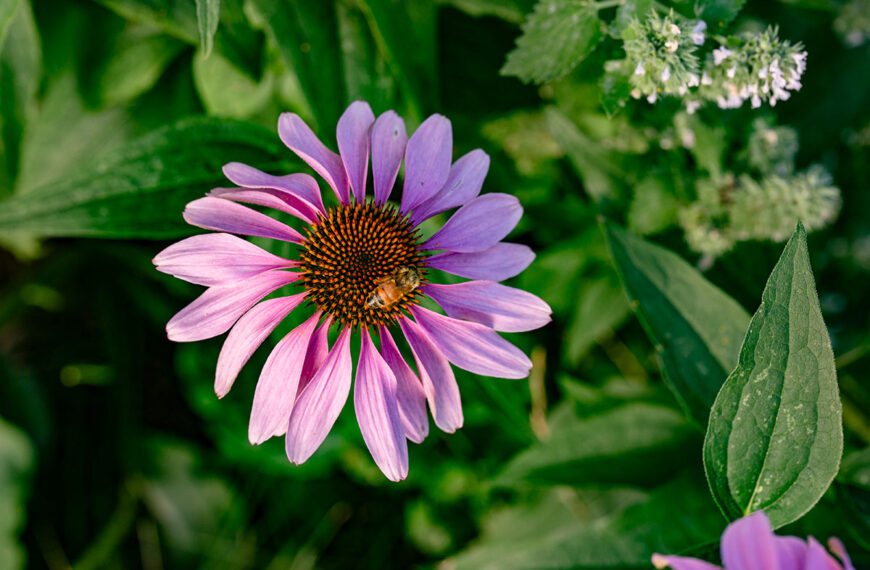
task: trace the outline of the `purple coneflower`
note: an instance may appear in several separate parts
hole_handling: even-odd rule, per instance
[[[723,533],[721,544],[721,557],[725,570],[855,570],[842,543],[836,538],[829,539],[828,547],[840,558],[840,562],[830,555],[821,544],[811,537],[806,541],[790,536],[781,537],[774,534],[772,527],[764,511],[757,511],[730,524]],[[720,570],[720,567],[698,559],[678,556],[666,556],[655,553],[651,559],[656,568],[663,569],[669,567],[675,570]]]
[[[403,119],[390,110],[375,118],[367,102],[355,102],[349,106],[337,124],[338,155],[327,148],[297,115],[285,112],[277,121],[280,139],[324,179],[337,196],[337,204],[325,207],[316,179],[306,174],[273,176],[241,163],[228,163],[222,171],[238,187],[217,189],[187,205],[183,216],[189,224],[219,232],[190,237],[170,246],[154,258],[158,270],[209,288],[167,323],[168,338],[181,342],[203,340],[230,330],[217,362],[215,392],[222,398],[251,354],[289,313],[307,306],[310,317],[279,341],[269,356],[258,379],[249,426],[249,440],[256,444],[285,433],[289,461],[302,464],[316,451],[334,424],[350,392],[352,371],[351,336],[360,336],[353,402],[361,433],[377,465],[390,480],[405,479],[408,469],[407,439],[419,443],[428,435],[427,402],[437,427],[451,433],[463,424],[459,390],[450,364],[478,374],[506,378],[526,378],[531,368],[530,360],[495,331],[516,332],[536,329],[550,321],[550,307],[534,295],[496,283],[523,271],[535,256],[525,245],[501,242],[521,218],[522,209],[516,197],[498,193],[479,196],[490,158],[479,148],[452,162],[452,128],[445,116],[431,115],[408,139]],[[266,237],[297,245],[295,259],[283,259],[231,234]],[[424,241],[418,227],[424,220],[459,207],[436,233]],[[301,231],[241,203],[272,208],[299,219]],[[472,280],[446,286],[430,282],[433,269]],[[404,185],[397,207],[388,203],[404,158]],[[261,301],[269,294],[292,283],[300,292]],[[404,337],[417,368],[416,372],[405,359],[396,340]],[[442,315],[419,305],[424,297],[432,298],[447,314]],[[370,155],[373,198],[366,200]],[[331,326],[339,335],[330,349],[327,338]]]

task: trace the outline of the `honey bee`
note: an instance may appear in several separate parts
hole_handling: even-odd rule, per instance
[[[375,288],[368,298],[366,304],[367,308],[372,309],[388,309],[392,307],[401,300],[404,296],[413,291],[420,285],[420,276],[416,267],[412,266],[401,266],[393,274],[378,281]]]

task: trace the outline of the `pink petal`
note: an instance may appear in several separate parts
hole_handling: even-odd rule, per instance
[[[241,238],[226,233],[210,233],[189,237],[171,245],[155,256],[153,260],[157,270],[195,284],[210,286],[232,281],[239,281],[271,269],[291,267],[293,262],[274,255]]]
[[[677,556],[665,556],[656,553],[652,555],[652,563],[657,569],[662,570],[666,568],[671,568],[674,570],[721,570],[721,568],[710,563],[700,560],[692,558]]]
[[[814,537],[809,537],[805,566],[800,570],[842,570],[841,566],[835,558],[829,554],[821,544]]]
[[[775,542],[777,537],[773,533],[770,523],[764,511],[757,511],[730,524],[723,533],[721,544],[721,555],[724,566],[729,570],[767,570],[771,568],[778,568],[779,559]]]
[[[230,284],[211,287],[170,319],[166,326],[168,339],[178,342],[188,342],[202,340],[219,335],[227,331],[239,317],[261,299],[273,291],[298,279],[300,274],[279,270],[262,273],[243,281]]]
[[[416,443],[420,443],[428,436],[428,419],[426,409],[426,395],[419,379],[402,356],[386,327],[380,326],[379,331],[381,338],[381,352],[385,361],[393,372],[397,382],[397,399],[399,413],[406,437]]]
[[[299,391],[301,393],[320,368],[323,366],[329,352],[328,339],[329,329],[332,322],[332,317],[327,316],[322,324],[312,336],[305,356],[305,360],[300,380]]]
[[[550,322],[551,309],[543,300],[530,293],[489,281],[471,281],[450,285],[427,284],[424,291],[437,302],[450,317],[474,321],[498,331],[511,332],[519,332],[537,329]]]
[[[375,120],[374,115],[368,103],[361,101],[355,101],[346,110],[339,119],[337,126],[337,142],[343,163],[357,202],[363,203],[365,199],[366,183],[370,146],[370,129]]]
[[[388,200],[397,177],[405,151],[408,140],[404,120],[392,111],[387,111],[378,117],[373,126],[371,135],[372,143],[372,168],[375,202],[382,204]]]
[[[280,192],[283,199],[294,205],[298,209],[302,210],[306,208],[315,210],[325,213],[320,191],[315,179],[307,174],[297,173],[281,176],[276,176],[265,173],[253,167],[241,163],[234,162],[224,165],[223,170],[226,177],[239,186],[259,189],[266,188],[275,190]]]
[[[266,215],[231,201],[215,197],[205,197],[188,203],[184,211],[183,217],[189,224],[207,229],[230,233],[271,238],[296,243],[302,243],[303,238],[296,230]]]
[[[452,151],[452,129],[450,121],[443,116],[435,114],[426,119],[414,133],[408,141],[405,153],[405,176],[403,193],[401,203],[401,212],[406,214],[431,197],[442,188],[449,175]]]
[[[269,299],[258,304],[245,313],[232,328],[224,343],[218,358],[215,381],[215,392],[220,399],[227,394],[243,366],[260,345],[286,316],[290,314],[305,298],[305,292],[291,296]]]
[[[785,536],[783,537],[775,536],[775,546],[777,553],[780,568],[788,568],[803,569],[806,557],[807,549],[807,543],[799,538],[791,536]]]
[[[418,325],[409,319],[399,319],[400,326],[412,351],[433,418],[440,429],[450,434],[463,425],[463,417],[459,389],[449,362],[431,340],[428,334]]]
[[[507,236],[521,218],[523,210],[516,198],[507,194],[493,193],[478,197],[463,206],[424,244],[424,248],[432,250],[445,250],[463,252],[477,252],[490,248]]]
[[[839,557],[842,562],[844,570],[856,570],[843,544],[839,539],[833,537],[828,539],[828,547],[833,553]]]
[[[406,478],[408,471],[408,451],[396,400],[396,380],[390,368],[373,345],[367,328],[362,328],[362,340],[354,390],[354,402],[357,419],[364,440],[375,462],[387,478],[393,481],[399,481]]]
[[[437,254],[427,259],[427,264],[431,267],[466,278],[499,281],[513,277],[524,271],[536,256],[529,247],[524,245],[511,243],[498,243],[483,251],[468,253],[446,252]]]
[[[455,207],[461,206],[479,195],[490,164],[490,157],[479,148],[468,153],[456,161],[451,168],[447,181],[437,194],[415,209],[412,215],[412,221],[416,225],[428,218]]]
[[[343,205],[349,201],[349,184],[343,163],[339,155],[328,149],[298,115],[291,113],[284,113],[279,116],[278,127],[279,136],[286,146],[301,158],[319,174],[332,188]]]
[[[341,411],[350,391],[352,368],[350,349],[350,328],[344,328],[322,366],[299,396],[291,414],[286,439],[286,453],[292,463],[301,464],[309,458],[325,439]]]
[[[296,398],[305,355],[312,334],[317,326],[320,316],[319,311],[288,334],[277,344],[269,356],[262,370],[256,387],[249,424],[249,441],[253,444],[259,444],[268,439],[277,432],[281,433],[288,423]]]
[[[479,324],[458,320],[438,314],[418,306],[412,306],[411,311],[419,324],[449,361],[459,367],[478,374],[496,377],[517,379],[527,377],[532,366],[531,362],[525,354],[489,328]]]

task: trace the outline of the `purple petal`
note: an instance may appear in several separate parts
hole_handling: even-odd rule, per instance
[[[516,198],[507,194],[491,193],[474,199],[457,210],[441,229],[426,242],[423,247],[432,250],[445,250],[461,252],[478,252],[490,248],[507,236],[521,218],[523,210]]]
[[[276,176],[265,173],[253,167],[241,163],[233,162],[224,165],[223,170],[226,177],[238,186],[261,189],[266,188],[279,191],[284,199],[298,209],[303,210],[307,209],[325,212],[319,187],[315,179],[307,174],[297,173],[281,176]]]
[[[776,539],[769,521],[764,511],[757,511],[730,524],[723,533],[721,544],[721,555],[724,566],[729,570],[767,570],[771,568],[778,568],[778,555],[776,545]]]
[[[805,566],[795,570],[842,570],[842,568],[835,558],[829,554],[821,544],[814,538],[810,536],[806,556]],[[785,567],[781,567],[785,570],[791,570],[791,568]]]
[[[271,254],[251,243],[238,237],[222,233],[209,233],[190,237],[173,244],[162,251],[152,260],[157,270],[192,283],[208,286],[217,285],[225,282],[242,280],[271,269],[291,267],[295,263]]]
[[[856,570],[842,542],[838,538],[832,537],[827,540],[828,547],[835,555],[839,557],[845,570]]]
[[[401,203],[401,212],[406,214],[432,196],[443,187],[449,175],[452,151],[452,129],[450,121],[443,116],[435,114],[426,119],[414,133],[408,141],[405,153],[405,176],[403,193]]]
[[[386,327],[380,326],[379,331],[381,338],[381,351],[384,359],[393,372],[397,382],[397,395],[398,409],[406,437],[416,443],[420,443],[428,436],[428,419],[426,411],[426,395],[419,379],[402,356]]]
[[[296,397],[304,360],[311,336],[317,326],[320,316],[319,311],[288,334],[278,343],[270,354],[262,370],[256,387],[249,424],[249,441],[253,444],[259,444],[286,429]]]
[[[524,245],[511,243],[498,243],[484,251],[468,253],[446,252],[437,254],[428,258],[426,263],[431,267],[467,278],[500,281],[517,275],[527,268],[536,256],[529,247]]]
[[[448,433],[452,433],[463,425],[463,416],[458,385],[449,363],[422,328],[411,320],[402,318],[398,321],[412,351],[433,418],[440,429]]]
[[[806,557],[807,549],[807,543],[799,538],[791,536],[785,536],[783,537],[775,536],[775,546],[778,554],[779,564],[779,568],[788,569],[803,569]]]
[[[325,439],[341,411],[350,391],[352,368],[350,349],[350,328],[344,328],[340,334],[322,367],[318,371],[299,396],[290,416],[286,439],[286,453],[292,463],[301,464],[309,458]]]
[[[202,340],[219,335],[227,331],[239,317],[261,299],[273,291],[298,279],[300,274],[281,270],[262,273],[243,281],[209,288],[195,300],[180,311],[167,323],[166,328],[169,339],[178,342],[188,342]]]
[[[337,141],[341,157],[356,200],[360,203],[365,201],[366,183],[370,146],[370,129],[375,120],[374,115],[368,103],[361,101],[355,101],[344,111],[337,124]]]
[[[317,219],[317,212],[312,206],[304,205],[301,209],[294,207],[282,192],[268,188],[249,189],[245,188],[214,188],[207,195],[235,202],[263,206],[283,212],[310,223],[314,223]],[[297,200],[300,205],[305,203]]]
[[[371,135],[372,143],[372,170],[375,201],[382,204],[388,200],[397,177],[408,140],[404,120],[392,111],[387,111],[378,117],[373,126]]]
[[[698,559],[678,556],[666,556],[656,553],[652,555],[652,563],[657,569],[662,570],[669,567],[675,570],[721,570],[721,568],[710,563]]]
[[[323,365],[329,352],[328,340],[329,328],[332,322],[332,317],[327,317],[311,338],[306,354],[299,386],[299,393],[303,390]]]
[[[450,285],[427,284],[424,291],[437,302],[450,317],[474,321],[498,331],[511,332],[519,332],[537,329],[550,322],[551,309],[543,300],[530,293],[489,281],[471,281]]]
[[[328,149],[298,115],[291,113],[284,113],[279,116],[278,127],[279,136],[286,146],[301,158],[319,174],[333,189],[341,203],[345,204],[349,202],[349,184],[343,163],[339,155]]]
[[[502,338],[491,329],[482,325],[458,320],[438,314],[418,306],[412,306],[411,311],[419,324],[450,362],[459,367],[477,374],[496,377],[517,379],[527,377],[533,364],[523,352]]]
[[[357,419],[364,440],[375,462],[387,478],[393,481],[399,481],[406,478],[408,471],[408,451],[396,400],[396,380],[390,368],[373,345],[367,328],[362,328],[362,340],[354,390],[354,402]]]
[[[412,215],[412,222],[416,225],[428,218],[450,209],[464,204],[478,196],[489,168],[490,162],[489,156],[479,148],[468,153],[456,161],[451,168],[447,181],[437,194],[415,209]]]
[[[227,394],[241,369],[250,357],[280,322],[304,300],[306,294],[302,293],[291,296],[270,299],[258,304],[245,313],[232,328],[223,345],[217,362],[215,382],[215,392],[220,399]]]
[[[223,232],[276,239],[300,244],[304,239],[296,230],[266,215],[231,201],[214,197],[205,197],[188,203],[183,214],[184,218],[189,224],[203,228]]]

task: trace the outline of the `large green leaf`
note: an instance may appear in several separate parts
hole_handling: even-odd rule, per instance
[[[125,238],[166,238],[185,234],[191,231],[181,218],[182,207],[188,201],[202,195],[210,187],[226,183],[221,170],[223,163],[238,161],[262,167],[275,167],[281,160],[283,147],[274,133],[248,124],[210,119],[191,119],[158,130],[99,158],[66,177],[26,193],[14,196],[0,203],[0,232],[13,232],[44,236],[91,236]]]
[[[522,481],[550,484],[582,485],[587,484],[624,484],[645,485],[656,484],[680,465],[679,459],[692,451],[693,435],[695,431],[680,414],[666,407],[642,403],[632,403],[587,419],[574,418],[569,424],[562,424],[558,430],[554,430],[551,439],[537,444],[522,452],[511,461],[495,483],[507,485]]]
[[[809,259],[804,227],[799,224],[770,276],[763,293],[761,306],[753,317],[741,349],[738,365],[725,382],[713,406],[704,446],[704,465],[714,497],[726,516],[733,519],[763,508],[776,528],[793,521],[808,511],[821,497],[838,471],[843,447],[842,414],[831,342],[821,313]]]
[[[598,10],[594,3],[580,2],[569,0],[540,0],[536,6],[534,11],[522,26],[523,33],[517,41],[517,47],[508,54],[507,60],[500,72],[504,75],[513,75],[525,82],[541,83],[563,77],[595,49],[602,37],[601,29],[602,25],[598,16]]]
[[[705,425],[711,407],[724,380],[736,364],[740,344],[749,323],[749,316],[739,304],[704,278],[700,273],[674,253],[645,241],[611,223],[606,223],[605,228],[612,256],[640,320],[659,352],[668,385],[695,419]]]
[[[700,476],[679,477],[648,494],[626,489],[598,491],[555,489],[536,505],[512,507],[492,517],[484,529],[483,537],[453,560],[457,569],[495,570],[586,568],[590,569],[617,568],[650,568],[650,556],[655,552],[674,553],[716,542],[725,523],[712,506]]]

